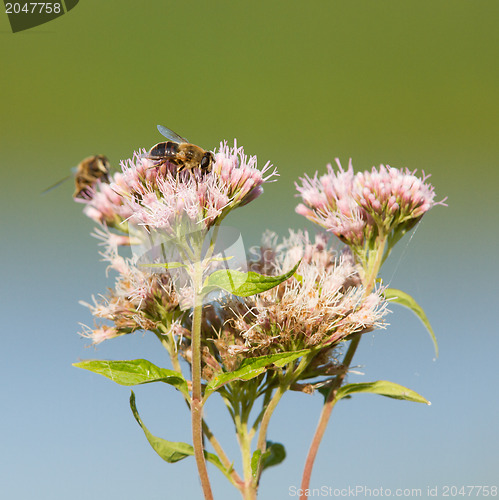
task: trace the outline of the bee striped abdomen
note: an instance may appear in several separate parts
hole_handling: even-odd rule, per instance
[[[149,151],[148,156],[151,159],[168,159],[174,163],[174,159],[178,152],[178,144],[171,141],[163,142],[157,144]]]

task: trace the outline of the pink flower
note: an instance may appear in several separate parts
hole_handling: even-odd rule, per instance
[[[304,203],[298,205],[295,211],[334,234],[347,244],[357,246],[363,246],[366,233],[370,232],[368,227],[371,221],[368,213],[359,206],[354,197],[354,171],[350,160],[346,172],[337,158],[338,172],[334,171],[331,165],[327,165],[327,173],[319,178],[317,172],[312,180],[308,175],[301,179],[302,185],[295,184],[298,191]]]
[[[407,169],[396,169],[389,166],[380,165],[379,170],[373,167],[371,171],[357,173],[354,184],[354,197],[356,201],[375,221],[387,233],[408,222],[413,224],[435,205],[444,204],[444,200],[440,202],[434,202],[435,194],[433,186],[425,181],[430,177],[423,174],[423,178],[415,177],[415,171],[411,172]]]
[[[334,171],[331,165],[327,166],[327,173],[319,178],[317,172],[313,178],[306,176],[296,186],[303,202],[297,206],[296,211],[334,234],[351,247],[359,249],[369,242],[373,242],[378,235],[388,235],[392,232],[404,232],[412,228],[429,209],[438,204],[434,200],[435,195],[433,186],[425,182],[430,176],[416,177],[414,172],[395,169],[388,166],[381,165],[379,169],[374,168],[369,172],[354,173],[351,162],[345,172],[337,158],[338,172]]]
[[[207,229],[225,217],[230,210],[244,205],[257,198],[263,191],[262,184],[278,174],[268,162],[261,170],[257,168],[257,157],[247,157],[234,140],[234,146],[230,147],[225,143],[221,143],[211,172],[206,173],[196,169],[179,173],[176,166],[166,162],[159,164],[145,157],[145,150],[134,153],[133,158],[121,162],[122,172],[114,174],[109,185],[105,184],[96,186],[97,191],[90,197],[84,201],[87,205],[84,210],[87,215],[98,222],[114,227],[126,229],[123,222],[144,226],[149,230],[160,230],[170,234],[177,234],[177,226],[187,224],[192,229]]]
[[[80,334],[84,337],[92,340],[92,345],[95,345],[107,340],[117,337],[121,335],[116,328],[103,325],[92,330],[92,329],[83,325],[84,331]]]

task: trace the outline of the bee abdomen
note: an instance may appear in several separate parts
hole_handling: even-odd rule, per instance
[[[171,141],[162,142],[155,145],[149,152],[148,156],[152,159],[162,159],[175,157],[178,151],[178,144]]]

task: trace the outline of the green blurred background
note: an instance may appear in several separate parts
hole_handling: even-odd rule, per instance
[[[154,126],[159,122],[209,150],[236,137],[247,153],[258,155],[260,166],[271,160],[281,175],[255,203],[233,214],[228,222],[241,229],[249,247],[267,227],[285,236],[289,227],[314,227],[295,213],[295,181],[302,175],[321,171],[338,156],[345,166],[351,156],[356,170],[383,163],[431,173],[439,200],[448,195],[448,208],[438,207],[426,216],[412,237],[402,241],[383,272],[386,282],[413,295],[428,313],[440,342],[441,356],[435,361],[430,339],[413,316],[394,307],[388,331],[366,335],[356,359],[364,376],[351,375],[350,381],[386,379],[409,386],[433,401],[430,407],[361,395],[337,407],[321,448],[312,486],[391,488],[421,488],[424,499],[428,487],[449,485],[499,485],[499,440],[497,286],[499,117],[499,3],[495,1],[391,1],[228,2],[110,1],[82,0],[72,11],[38,28],[12,35],[6,14],[0,15],[0,108],[1,174],[3,358],[2,371],[1,488],[6,498],[27,499],[140,498],[151,499],[202,498],[193,459],[169,466],[153,453],[128,409],[128,390],[71,367],[79,358],[148,358],[160,365],[166,361],[153,340],[139,333],[89,350],[78,336],[79,322],[93,324],[89,312],[77,303],[112,286],[90,233],[93,226],[73,201],[70,182],[42,197],[39,192],[63,176],[86,155],[104,153],[116,165],[136,149],[153,145],[161,139]],[[270,428],[269,438],[287,444],[287,461],[263,476],[260,499],[289,498],[291,486],[298,486],[304,457],[320,412],[320,396],[293,394],[283,401]],[[178,396],[164,388],[139,387],[136,404],[150,430],[167,439],[189,441],[188,415]],[[229,421],[219,400],[207,406],[207,417],[238,464]],[[238,498],[216,469],[212,473],[216,498]]]

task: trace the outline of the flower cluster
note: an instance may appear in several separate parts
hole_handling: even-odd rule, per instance
[[[262,184],[277,174],[268,162],[260,171],[254,156],[248,158],[234,140],[234,146],[230,147],[225,143],[221,143],[219,151],[215,153],[215,161],[211,172],[207,173],[197,170],[178,172],[178,167],[168,162],[153,161],[145,156],[145,150],[140,153],[135,153],[132,159],[121,162],[122,172],[114,174],[110,184],[98,183],[94,192],[84,201],[87,205],[84,210],[86,215],[98,222],[126,231],[126,222],[171,235],[176,234],[177,228],[186,222],[197,229],[206,229],[218,222],[232,209],[246,204],[258,197],[263,191]]]
[[[306,176],[296,186],[303,202],[297,206],[296,211],[336,235],[344,242],[354,248],[362,247],[366,242],[371,242],[379,235],[388,235],[393,232],[405,232],[413,227],[430,208],[443,202],[435,202],[434,188],[426,182],[429,176],[416,177],[415,173],[408,170],[397,169],[382,165],[377,169],[373,167],[371,172],[360,172],[355,174],[350,160],[347,170],[343,169],[337,158],[338,172],[334,171],[331,165],[327,166],[327,174],[319,177],[317,172],[313,178]]]
[[[275,233],[265,232],[261,246],[252,248],[245,261],[239,232],[221,226],[221,222],[233,208],[248,204],[262,193],[262,184],[277,174],[268,163],[258,170],[255,156],[248,158],[234,140],[233,148],[223,142],[205,170],[169,163],[164,156],[142,151],[121,163],[122,171],[107,178],[107,159],[98,179],[85,179],[85,189],[77,189],[76,200],[85,203],[84,213],[100,224],[93,234],[105,246],[101,254],[117,277],[113,288],[86,305],[98,321],[94,328],[84,327],[82,335],[96,344],[141,330],[153,333],[168,352],[173,370],[165,370],[144,359],[124,361],[83,361],[75,365],[99,373],[121,384],[161,381],[177,388],[191,411],[192,445],[205,498],[213,498],[205,460],[217,466],[245,498],[255,498],[262,470],[281,461],[285,455],[283,445],[267,440],[270,419],[282,396],[289,390],[311,393],[318,389],[324,394],[324,405],[305,465],[301,489],[307,492],[313,463],[333,406],[344,396],[367,391],[402,399],[425,402],[423,396],[390,381],[343,385],[363,333],[386,327],[387,298],[413,309],[434,335],[421,308],[405,293],[382,286],[378,273],[396,242],[436,204],[433,187],[414,173],[385,166],[355,174],[350,161],[346,171],[337,160],[338,171],[328,164],[326,175],[302,178],[296,186],[303,200],[295,210],[327,230],[311,238],[307,232],[290,232],[289,237],[280,241]],[[219,392],[233,421],[241,451],[244,477],[240,476],[207,423],[202,407],[213,392]],[[157,453],[168,463],[184,443],[148,440]],[[137,421],[148,436],[148,432],[139,416],[132,393],[130,405]],[[334,234],[347,244],[339,251],[330,244]],[[205,438],[215,453],[205,453]],[[254,411],[257,400],[262,401],[262,410]],[[187,363],[190,377],[186,375],[181,358]],[[255,450],[250,442],[258,435]],[[349,344],[340,358],[343,344]]]
[[[101,254],[109,264],[109,268],[118,273],[115,284],[115,288],[109,290],[107,295],[100,295],[98,300],[93,296],[93,304],[81,303],[89,307],[94,317],[110,321],[113,325],[100,324],[95,328],[84,327],[83,336],[91,339],[93,344],[97,344],[103,341],[140,330],[147,330],[162,333],[171,329],[182,314],[179,304],[181,295],[185,290],[177,288],[169,273],[151,273],[137,265],[136,259],[126,259],[118,254],[115,241],[116,235],[106,230],[101,230],[93,234],[103,241],[107,249]]]
[[[182,248],[187,234],[199,237],[202,241],[207,230],[226,216],[228,211],[248,203],[258,197],[263,191],[262,184],[277,174],[268,163],[258,170],[256,157],[247,157],[235,141],[232,148],[225,143],[221,144],[210,173],[198,170],[178,172],[178,167],[168,162],[149,160],[144,151],[121,163],[122,171],[113,175],[110,184],[97,182],[85,198],[76,200],[85,203],[84,213],[102,225],[94,234],[107,247],[102,256],[118,274],[115,289],[88,306],[95,317],[109,320],[113,325],[98,325],[95,329],[86,328],[84,335],[92,340],[94,344],[141,329],[163,334],[179,327],[180,317],[193,305],[193,290],[190,281],[184,276],[179,280],[180,271],[167,272],[163,267],[152,267],[157,263],[185,260]],[[134,258],[126,259],[119,255],[118,248],[126,245],[134,245]],[[112,232],[110,228],[122,233]]]
[[[242,358],[312,348],[321,348],[329,352],[334,346],[353,333],[362,333],[384,326],[383,319],[387,311],[380,289],[366,296],[352,255],[348,249],[338,255],[327,248],[327,236],[319,235],[312,244],[307,233],[292,233],[279,245],[273,233],[266,233],[263,245],[254,252],[258,257],[251,262],[251,270],[281,275],[301,259],[295,276],[268,291],[243,299],[234,298],[226,301],[217,313],[223,320],[217,338],[213,339],[225,368],[233,369]],[[207,328],[205,335],[214,336]]]

